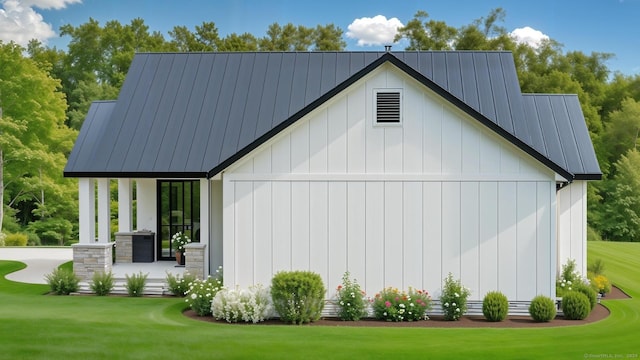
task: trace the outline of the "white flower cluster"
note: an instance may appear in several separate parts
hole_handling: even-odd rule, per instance
[[[217,293],[214,297],[211,304],[211,309],[213,316],[217,319],[223,319],[228,322],[236,322],[240,321],[257,323],[273,316],[274,311],[269,290],[258,284],[249,287],[248,289],[228,289],[224,288]]]

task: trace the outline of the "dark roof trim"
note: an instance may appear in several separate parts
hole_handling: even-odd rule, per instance
[[[208,172],[207,177],[211,178],[225,169],[309,113],[384,63],[389,62],[409,75],[483,124],[555,172],[559,174],[570,182],[577,177],[549,159],[518,138],[501,127],[426,77],[390,53],[385,53],[370,64],[301,110],[266,133]],[[583,180],[597,180],[594,175],[581,175],[580,178],[589,177]]]
[[[208,179],[219,173],[276,135],[335,96],[378,67],[391,59],[396,59],[399,63],[400,61],[389,53],[385,53],[370,64],[314,101],[260,137],[208,172]]]
[[[577,174],[574,176],[574,180],[602,180],[603,175],[601,173],[597,173],[595,174]]]
[[[189,178],[187,179],[196,178],[208,178],[207,173],[193,172],[178,173],[174,172],[64,172],[64,177],[72,177],[81,178],[85,177],[98,178],[155,178],[178,179]]]

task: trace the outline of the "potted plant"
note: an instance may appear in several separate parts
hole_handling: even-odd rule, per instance
[[[179,233],[174,234],[171,240],[172,242],[172,246],[175,250],[176,260],[181,265],[185,265],[185,258],[184,253],[185,249],[184,246],[189,243],[191,243],[191,239],[185,234],[181,232],[177,232]]]

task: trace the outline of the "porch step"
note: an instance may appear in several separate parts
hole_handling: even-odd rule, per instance
[[[151,296],[155,296],[172,295],[164,279],[147,279],[143,292],[143,295]],[[114,286],[110,294],[115,295],[127,295],[128,293],[126,287],[126,279],[122,278],[115,278],[114,281]],[[80,282],[79,287],[78,294],[93,294],[93,291],[91,291],[89,282]]]

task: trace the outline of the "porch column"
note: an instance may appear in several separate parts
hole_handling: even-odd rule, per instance
[[[157,228],[156,216],[157,210],[157,186],[156,179],[136,179],[137,211],[137,218],[136,231],[146,230],[155,232]]]
[[[211,209],[210,182],[208,179],[200,179],[200,242],[210,247],[210,210]],[[204,261],[204,265],[203,274],[209,274],[210,269],[209,252],[207,251],[203,251]]]
[[[111,241],[110,232],[110,178],[101,178],[97,180],[98,190],[98,242],[103,243],[107,243]]]
[[[78,182],[79,188],[79,243],[84,244],[95,243],[95,180],[91,178],[80,178]]]
[[[118,232],[130,232],[133,230],[132,223],[132,183],[131,179],[118,179]]]

